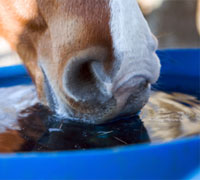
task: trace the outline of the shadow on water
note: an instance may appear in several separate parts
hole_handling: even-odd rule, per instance
[[[20,113],[18,121],[21,128],[20,133],[21,137],[25,138],[25,142],[21,148],[21,151],[46,151],[63,150],[84,149],[99,148],[141,143],[150,142],[149,137],[143,123],[138,116],[133,117],[129,119],[123,120],[123,119],[118,121],[102,125],[95,125],[76,122],[65,119],[60,119],[51,113],[48,108],[39,104],[37,104],[28,108]]]

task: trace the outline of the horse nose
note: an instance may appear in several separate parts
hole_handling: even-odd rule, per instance
[[[94,59],[81,59],[79,60],[75,59],[65,67],[65,72],[63,76],[63,85],[67,95],[74,99],[76,101],[87,102],[91,102],[96,103],[97,101],[101,103],[103,103],[111,96],[109,88],[109,79],[104,71],[104,67],[102,62],[98,60]]]

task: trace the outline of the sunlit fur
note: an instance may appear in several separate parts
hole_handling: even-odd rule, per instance
[[[134,113],[140,110],[147,101],[149,93],[150,84],[155,82],[159,75],[160,66],[159,61],[155,53],[157,46],[157,42],[150,30],[135,0],[45,0],[0,0],[0,35],[7,39],[13,48],[19,55],[24,62],[37,88],[38,95],[42,103],[48,105],[59,114],[76,120],[80,120],[95,123],[102,123],[120,114]]]

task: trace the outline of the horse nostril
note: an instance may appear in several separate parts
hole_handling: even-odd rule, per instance
[[[76,61],[69,63],[66,68],[63,77],[63,83],[66,94],[75,100],[84,102],[87,101],[92,101],[94,102],[98,100],[103,98],[101,91],[100,92],[99,82],[98,80],[91,64],[95,61],[93,60],[76,60]]]
[[[95,80],[91,70],[91,67],[89,62],[86,62],[84,63],[78,67],[77,67],[76,71],[77,71],[75,75],[74,79],[79,85],[83,85],[82,87],[84,87],[84,85],[91,85],[95,85]]]

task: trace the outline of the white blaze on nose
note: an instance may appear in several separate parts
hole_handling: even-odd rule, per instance
[[[145,20],[137,3],[136,0],[125,0],[127,1],[119,0],[111,0],[110,4],[111,10],[111,30],[113,38],[114,46],[115,50],[118,51],[123,52],[141,50],[141,44],[147,43],[147,37],[145,37],[151,35],[148,25]]]
[[[147,23],[143,16],[141,11],[136,1],[137,0],[111,0],[110,3],[111,14],[110,27],[113,41],[113,45],[115,56],[116,61],[118,64],[118,71],[116,75],[115,79],[125,79],[122,81],[126,81],[130,78],[136,76],[145,76],[152,84],[156,81],[159,75],[160,67],[159,61],[156,55],[155,56],[155,51],[157,47],[157,43],[151,32]]]

